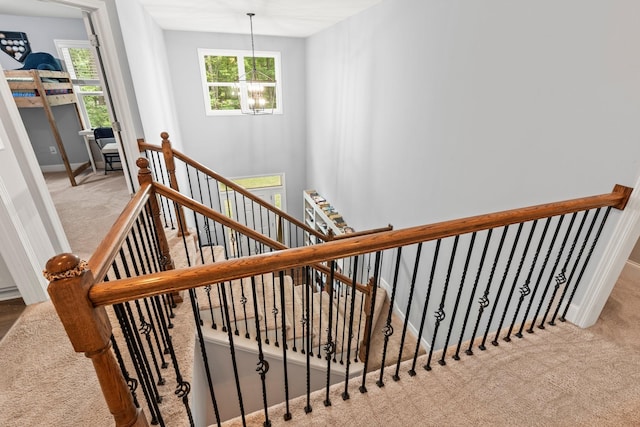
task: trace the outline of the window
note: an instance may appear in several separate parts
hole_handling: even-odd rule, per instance
[[[273,113],[282,114],[282,105],[280,67],[280,52],[255,52],[256,69],[261,93],[260,98],[256,101],[254,96],[249,96],[255,87],[241,80],[253,70],[253,57],[251,51],[241,51],[202,49],[198,49],[205,106],[205,110],[208,115],[232,115],[250,111],[255,102],[259,102],[265,109],[273,109]]]
[[[74,91],[79,101],[79,105],[85,128],[107,127],[111,127],[111,121],[105,100],[96,63],[89,41],[75,40],[54,40],[60,58],[64,63],[74,85]]]

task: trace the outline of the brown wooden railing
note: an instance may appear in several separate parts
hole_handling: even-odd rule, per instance
[[[222,184],[244,198],[250,200],[257,205],[273,213],[273,215],[281,220],[286,220],[294,226],[315,237],[321,241],[325,241],[329,240],[328,236],[310,227],[303,222],[290,215],[282,210],[252,194],[252,193],[234,182],[224,177],[211,169],[173,148],[169,139],[169,134],[165,132],[161,133],[162,143],[160,147],[147,143],[143,140],[138,140],[139,151],[142,153],[146,151],[162,153],[166,169],[168,176],[169,186],[180,193],[176,172],[175,158],[179,160],[187,167],[190,167],[212,179],[217,183],[216,188],[218,192],[218,185]],[[162,174],[162,170],[158,170],[155,174]],[[192,190],[191,198],[195,195]]]
[[[508,342],[525,296],[531,299],[519,331],[529,322],[531,333],[540,310],[549,305],[540,324],[541,329],[558,294],[563,293],[550,323],[554,321],[566,294],[570,294],[568,301],[564,301],[566,312],[605,223],[610,208],[624,210],[632,189],[617,184],[611,193],[396,230],[368,234],[330,241],[320,245],[287,249],[277,242],[255,234],[254,239],[282,250],[186,268],[152,272],[143,276],[104,281],[100,280],[125,240],[122,236],[133,226],[135,216],[145,209],[152,209],[156,229],[159,251],[164,254],[166,243],[156,198],[162,195],[206,216],[214,213],[174,191],[148,182],[145,177],[141,181],[142,188],[118,220],[110,233],[86,266],[73,256],[61,255],[50,260],[46,268],[50,280],[49,293],[75,349],[92,359],[108,405],[118,426],[147,426],[147,419],[134,405],[125,381],[109,348],[111,329],[104,307],[145,298],[154,298],[207,285],[314,266],[332,277],[335,273],[333,260],[376,254],[375,272],[372,278],[373,300],[380,275],[382,251],[397,251],[396,269],[387,326],[394,304],[402,248],[417,248],[414,276],[411,283],[402,338],[404,342],[415,283],[422,246],[432,242],[437,243],[431,273],[433,278],[441,242],[454,237],[449,265],[438,310],[427,363],[425,369],[429,370],[439,325],[444,318],[445,305],[452,303],[447,290],[460,236],[472,236],[447,337],[442,347],[447,348],[477,233],[486,233],[485,246],[469,301],[455,356],[456,361],[464,336],[472,340],[466,354],[473,354],[472,348],[484,309],[489,307],[488,295],[493,295],[494,303],[480,349],[483,350],[490,327],[496,327],[495,346],[507,314],[515,310],[509,306],[525,260],[531,262],[531,268],[524,284],[511,327],[504,340]],[[470,310],[493,230],[502,229],[502,235],[478,313],[478,319],[472,335],[465,331]],[[513,283],[498,327],[491,321],[498,305],[508,273],[525,224],[530,230]],[[510,226],[516,224],[518,228],[509,258],[505,260],[502,251]],[[497,292],[491,286],[497,264],[504,265],[504,275]],[[433,285],[430,279],[425,303],[423,309],[418,341],[422,336],[427,306],[437,304],[428,300]],[[538,309],[532,322],[527,316],[538,290]],[[369,356],[369,347],[363,352],[365,367],[360,391],[366,391],[364,374]],[[539,241],[535,255],[528,251],[534,234]],[[554,218],[558,218],[551,243],[547,237]],[[557,283],[552,295],[547,294],[555,273]],[[535,269],[538,278],[532,292],[529,286]],[[536,226],[539,219],[546,222],[541,236]],[[539,253],[549,246],[547,254],[541,267]],[[413,376],[419,346],[418,342],[412,369],[408,372]],[[548,261],[555,257],[555,266],[545,271]],[[548,271],[549,277],[546,287],[539,284]],[[601,208],[608,208],[603,218],[598,217]],[[402,349],[394,378],[398,378]],[[378,386],[383,385],[382,365]],[[345,277],[346,283],[355,287],[355,282]],[[571,218],[568,226],[563,220],[568,214]],[[385,337],[384,360],[388,335],[385,331]],[[371,325],[367,325],[366,335],[371,333]],[[561,269],[560,262],[564,256],[566,261]],[[561,247],[554,246],[562,239]],[[371,301],[370,310],[376,309]],[[564,233],[564,238],[555,239]]]

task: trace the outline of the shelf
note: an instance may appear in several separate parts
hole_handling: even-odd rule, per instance
[[[307,190],[303,191],[304,215],[305,224],[324,234],[328,234],[330,230],[336,235],[344,234],[346,232],[353,232],[352,228],[348,226],[342,215],[322,196],[315,190]]]

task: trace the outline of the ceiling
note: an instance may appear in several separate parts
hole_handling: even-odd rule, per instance
[[[245,14],[251,12],[256,14],[253,20],[254,34],[299,37],[307,37],[376,4],[382,0],[179,0],[138,0],[155,20],[161,28],[170,30],[203,31],[231,33],[249,33],[249,19]],[[80,10],[40,0],[0,0],[0,14],[7,14],[29,16],[68,17],[81,17]]]

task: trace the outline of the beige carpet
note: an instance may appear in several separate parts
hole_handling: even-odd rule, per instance
[[[532,426],[617,425],[640,425],[640,269],[626,267],[597,325],[586,331],[564,323],[494,349],[491,345],[486,352],[477,351],[474,357],[463,356],[459,363],[449,359],[445,368],[433,363],[434,369],[430,372],[419,369],[416,378],[406,374],[410,360],[402,365],[400,382],[393,382],[390,372],[385,373],[385,388],[376,387],[378,372],[372,373],[367,380],[368,393],[362,396],[358,390],[359,381],[351,382],[351,400],[344,402],[341,397],[342,386],[332,391],[332,407],[324,408],[324,394],[314,395],[312,413],[304,415],[302,400],[292,403],[293,421],[282,422],[282,408],[271,410],[273,425],[340,425],[367,426],[442,425],[528,425]],[[29,307],[0,343],[0,426],[111,426],[113,422],[106,408],[90,361],[73,351],[50,302]],[[104,220],[105,232],[121,210],[121,206],[111,214],[88,202],[98,194],[97,203],[119,200],[123,207],[129,196],[120,188],[112,193],[100,186],[118,177],[95,175],[96,186],[61,187],[57,190],[64,198],[72,190],[83,199],[83,203],[56,203],[58,209],[77,206],[66,210],[67,214],[76,214],[90,224],[91,218],[104,218],[115,214],[111,220]],[[169,427],[186,425],[182,406],[173,393],[173,381],[160,388],[169,414],[165,420]],[[94,237],[82,240],[84,233],[72,238],[75,222],[63,219],[75,252],[87,258],[104,233],[96,228]],[[191,358],[193,341],[192,324],[177,322],[173,334],[176,338],[181,358]],[[250,425],[262,425],[263,416],[261,412],[248,420]],[[187,303],[177,309],[178,315],[191,310]],[[183,366],[185,379],[191,380],[190,366]],[[404,353],[412,353],[415,345],[413,338]],[[385,321],[382,315],[375,329]]]
[[[106,233],[118,217],[131,197],[128,192],[122,171],[110,172],[106,175],[102,173],[85,173],[76,177],[78,184],[75,188],[71,186],[65,172],[48,173],[44,174],[47,185],[62,223],[64,229],[71,246],[72,252],[86,260],[93,252]]]
[[[358,390],[360,383],[353,382],[350,387],[351,400],[343,401],[341,397],[342,387],[334,387],[331,394],[332,406],[324,407],[324,393],[312,395],[312,413],[304,414],[305,399],[294,400],[291,404],[292,421],[283,421],[284,406],[280,405],[271,410],[271,420],[274,426],[320,425],[379,426],[449,426],[483,425],[506,426],[640,426],[640,269],[627,266],[596,326],[587,330],[563,323],[501,345],[497,348],[490,346],[485,352],[477,351],[475,356],[463,356],[459,362],[449,359],[445,367],[435,364],[431,373],[420,369],[414,378],[405,373],[411,362],[403,362],[400,381],[394,382],[388,367],[385,373],[385,388],[376,387],[377,372],[367,377],[368,394],[362,395]],[[247,419],[249,425],[262,426],[263,413],[256,413]],[[229,426],[240,425],[239,420],[225,424]]]

